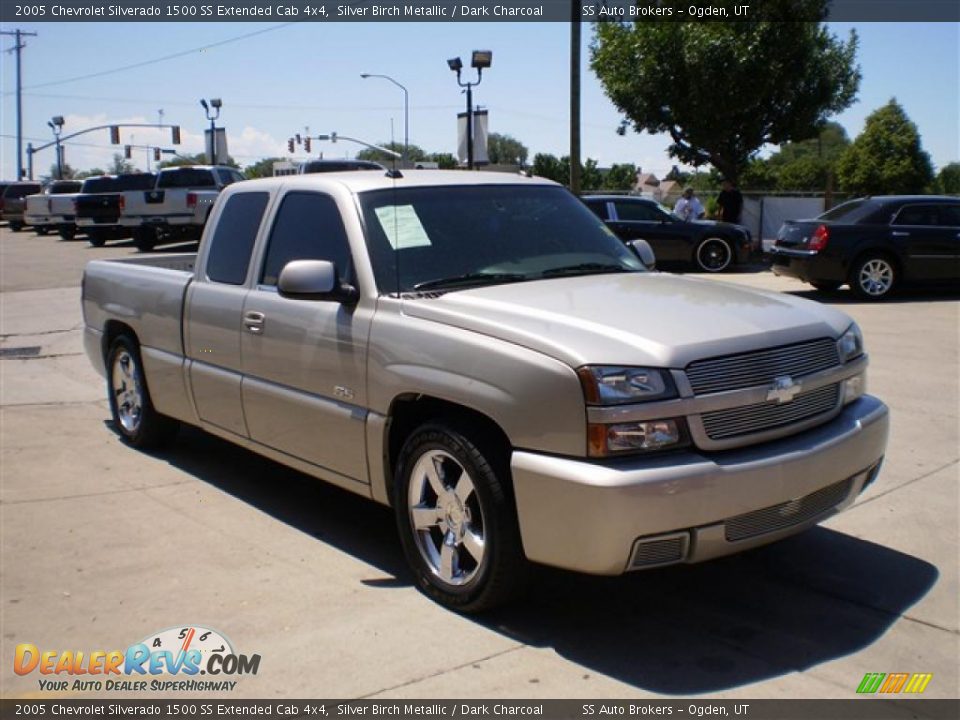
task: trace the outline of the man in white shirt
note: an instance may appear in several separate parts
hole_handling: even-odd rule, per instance
[[[681,197],[677,202],[674,208],[673,213],[681,219],[687,222],[698,219],[702,219],[705,215],[705,210],[699,199],[695,197],[693,187],[686,187]]]

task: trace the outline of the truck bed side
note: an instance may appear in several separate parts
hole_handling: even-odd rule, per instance
[[[190,421],[195,416],[185,381],[182,321],[185,293],[192,279],[196,254],[182,254],[94,261],[88,264],[83,278],[82,303],[85,326],[84,339],[86,352],[97,370],[105,376],[105,356],[114,337],[123,332],[134,335],[139,343],[147,379],[157,410],[164,414]]]

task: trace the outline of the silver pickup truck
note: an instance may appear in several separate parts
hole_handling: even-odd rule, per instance
[[[104,377],[116,429],[133,447],[153,447],[168,442],[183,421],[283,463],[394,508],[402,544],[418,586],[432,598],[459,611],[479,611],[504,602],[524,582],[528,561],[604,576],[727,555],[798,533],[850,505],[879,472],[888,434],[888,408],[865,392],[867,361],[859,328],[842,312],[794,297],[653,272],[568,191],[548,181],[491,173],[408,171],[291,176],[237,183],[221,193],[196,254],[90,262],[82,280],[86,352]]]

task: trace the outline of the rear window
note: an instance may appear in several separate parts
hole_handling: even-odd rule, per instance
[[[81,181],[59,181],[53,183],[49,188],[49,194],[66,194],[79,192],[82,185]]]
[[[160,172],[157,188],[193,188],[216,187],[214,176],[210,169],[188,168]]]
[[[872,202],[868,198],[863,198],[843,203],[820,215],[817,219],[831,221],[842,221],[848,223],[855,223],[861,221],[878,208],[877,204]]]
[[[19,183],[9,185],[3,193],[3,198],[22,198],[28,195],[36,194],[41,192],[41,186],[38,184],[20,184]]]
[[[118,176],[116,182],[116,191],[152,190],[156,182],[156,175],[149,173],[138,173]]]
[[[86,179],[83,183],[81,192],[86,194],[112,192],[114,191],[116,178],[111,177],[96,177]]]

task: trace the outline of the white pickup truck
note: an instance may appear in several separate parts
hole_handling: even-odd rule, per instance
[[[78,180],[56,180],[48,184],[40,194],[31,195],[26,198],[24,219],[26,224],[32,227],[37,234],[45,235],[51,230],[60,230],[65,223],[62,212],[54,213],[53,201],[55,197],[60,201],[57,209],[64,208],[72,209],[72,201],[80,190],[82,182]]]
[[[132,229],[134,243],[139,250],[148,251],[163,243],[199,240],[213,204],[222,189],[232,183],[244,180],[243,175],[234,168],[221,166],[180,166],[160,169],[155,186],[150,190],[124,192],[120,200],[121,212],[118,222],[121,226]]]
[[[171,440],[182,421],[326,481],[393,507],[403,547],[417,585],[433,599],[460,611],[479,611],[503,602],[528,578],[527,561],[605,576],[728,555],[798,533],[852,504],[879,471],[888,435],[888,409],[865,392],[867,359],[857,324],[834,308],[786,295],[649,271],[643,252],[633,253],[580,201],[554,182],[494,173],[416,170],[287,176],[231,184],[216,202],[197,253],[90,262],[84,274],[82,297],[85,351],[104,377],[115,428],[133,447],[155,447]]]

